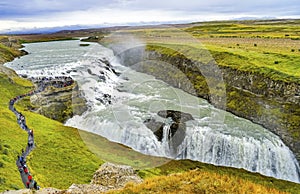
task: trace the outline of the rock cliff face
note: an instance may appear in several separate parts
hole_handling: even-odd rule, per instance
[[[170,155],[177,156],[177,149],[179,145],[181,145],[186,135],[186,122],[194,119],[191,114],[182,112],[181,111],[167,110],[162,110],[157,113],[160,117],[167,118],[168,118],[170,123],[166,123],[158,121],[152,118],[148,119],[147,118],[144,122],[145,126],[149,128],[154,134],[158,140],[158,141],[162,142],[162,141],[164,137],[164,127],[166,127],[166,125],[169,125],[169,130],[167,136],[169,144],[170,151]]]
[[[58,88],[49,86],[42,92],[36,94],[31,97],[31,102],[34,106],[34,111],[47,117],[61,122],[65,121],[74,115],[79,115],[87,110],[86,102],[82,96],[81,98],[81,94],[76,83],[66,87]]]
[[[228,67],[213,65],[209,63],[205,64],[187,58],[183,55],[179,53],[170,55],[149,49],[145,52],[144,47],[138,47],[122,52],[119,56],[121,63],[142,72],[153,75],[158,79],[160,79],[191,94],[207,99],[210,103],[219,108],[224,109],[237,115],[243,117],[263,126],[279,136],[290,148],[295,153],[298,163],[300,160],[300,87],[299,83],[285,82],[271,79],[266,75],[250,72],[242,71]],[[224,83],[222,87],[221,81]]]

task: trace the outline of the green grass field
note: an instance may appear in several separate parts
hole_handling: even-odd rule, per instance
[[[299,28],[300,24],[300,20],[249,20],[245,21],[228,21],[210,22],[206,22],[194,23],[190,25],[186,28],[184,30],[191,33],[195,36],[200,37],[206,37],[213,38],[217,37],[234,38],[272,38],[270,39],[277,38],[290,39],[299,40],[300,32]]]
[[[119,41],[118,37],[122,40],[122,36],[114,36],[114,34],[128,36],[129,40],[141,42],[148,45],[152,50],[157,50],[160,52],[168,52],[169,48],[173,49],[192,59],[207,62],[207,58],[214,59],[218,65],[232,68],[247,72],[253,72],[258,73],[276,80],[280,80],[286,82],[293,82],[300,83],[300,20],[289,20],[267,21],[235,21],[205,22],[171,26],[169,27],[156,27],[126,28],[113,33],[111,37],[104,38],[102,41],[105,45]],[[200,56],[204,49],[208,52],[203,59]],[[161,48],[166,47],[165,51]]]

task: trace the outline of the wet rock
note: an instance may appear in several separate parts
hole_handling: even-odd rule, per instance
[[[162,117],[165,118],[171,117],[173,121],[177,123],[181,122],[185,122],[190,120],[194,120],[194,119],[191,114],[178,111],[170,110],[162,110],[157,113],[157,114]]]
[[[95,99],[102,103],[102,104],[107,105],[112,103],[112,98],[110,94],[104,94],[100,97],[96,97]]]
[[[100,75],[98,76],[101,81],[105,82],[106,81],[106,77],[104,75]]]
[[[83,47],[90,46],[90,44],[79,44],[79,46]]]
[[[73,70],[67,70],[66,73],[68,73],[68,74],[72,72],[77,72],[77,70],[75,69],[71,69]]]
[[[25,55],[30,54],[25,50],[21,49],[20,51],[22,56]]]
[[[157,137],[158,141],[162,141],[163,135],[163,128],[165,124],[163,122],[159,122],[154,119],[148,119],[144,121],[144,123],[147,127],[148,128],[153,132],[156,137]]]
[[[162,110],[157,113],[160,117],[167,118],[171,118],[172,122],[170,125],[170,133],[172,133],[167,135],[174,141],[174,145],[180,145],[180,144],[183,140],[185,136],[186,126],[185,122],[189,121],[194,119],[191,114],[173,110]],[[159,141],[162,141],[163,137],[163,130],[167,123],[159,122],[161,121],[156,121],[156,120],[152,118],[150,119],[145,119],[144,123],[155,135]]]
[[[122,75],[121,74],[120,72],[116,72],[115,69],[111,69],[114,74],[118,76]]]
[[[108,67],[112,67],[111,66],[110,62],[106,59],[99,59],[100,62],[104,64]]]
[[[95,76],[97,75],[90,70],[92,69],[87,69],[87,72],[91,75]]]
[[[161,117],[165,118],[169,118],[171,119],[171,123],[166,123],[158,121],[152,118],[148,119],[145,120],[144,123],[146,126],[148,128],[153,132],[157,139],[157,140],[162,142],[163,138],[166,138],[166,137],[164,137],[164,130],[168,129],[164,127],[169,127],[168,135],[167,133],[167,138],[169,146],[170,150],[170,155],[176,157],[178,153],[177,154],[177,149],[179,145],[181,145],[186,135],[186,126],[185,122],[190,121],[188,120],[193,120],[193,118],[191,114],[182,112],[180,111],[168,110],[162,110],[157,113]]]

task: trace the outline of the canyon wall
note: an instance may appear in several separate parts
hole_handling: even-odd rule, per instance
[[[117,53],[121,63],[138,71],[152,75],[175,87],[179,88],[191,94],[205,99],[215,106],[228,111],[236,115],[250,120],[263,126],[279,136],[290,148],[294,153],[298,161],[300,161],[300,85],[297,83],[280,81],[271,79],[266,75],[253,72],[249,72],[217,65],[213,60],[205,64],[188,58],[182,54],[171,52],[160,52],[152,47],[146,49],[143,47],[136,47],[125,51],[121,53]]]

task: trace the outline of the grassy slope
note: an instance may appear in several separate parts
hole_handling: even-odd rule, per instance
[[[140,170],[139,175],[153,184],[157,184],[157,176],[164,176],[169,175],[175,173],[183,173],[188,171],[197,169],[200,173],[195,177],[203,179],[200,176],[207,176],[211,177],[202,185],[201,180],[197,180],[194,185],[200,189],[211,189],[206,187],[209,185],[214,185],[215,189],[219,191],[219,193],[223,193],[227,190],[227,193],[235,193],[234,190],[230,190],[232,186],[236,187],[238,185],[242,189],[248,186],[249,183],[267,188],[272,188],[277,190],[286,192],[291,193],[300,193],[300,184],[284,181],[269,177],[264,176],[257,173],[251,173],[245,170],[227,167],[216,166],[209,164],[202,163],[189,160],[180,160],[178,161],[174,160],[159,167],[150,169]],[[176,188],[172,182],[164,181],[166,182],[160,182],[163,186],[155,185],[161,189],[167,186],[171,190]],[[225,177],[231,177],[226,179],[231,184],[223,188],[219,183],[219,179],[223,179]],[[178,181],[177,185],[178,184],[185,188],[186,182]],[[141,185],[139,189],[145,189],[146,185]],[[186,173],[182,175],[183,178],[190,175]],[[166,178],[162,178],[163,181]],[[240,192],[235,192],[236,193],[242,193]],[[196,182],[199,181],[199,184]]]
[[[83,183],[88,183],[94,172],[102,162],[99,158],[89,151],[80,137],[78,130],[64,126],[60,123],[51,120],[37,114],[26,111],[21,111],[26,115],[28,127],[34,128],[36,140],[36,148],[28,158],[28,164],[35,178],[42,187],[47,186],[54,186],[60,188],[65,188],[74,182]],[[17,125],[15,116],[8,108],[9,99],[17,95],[25,93],[33,88],[31,83],[18,77],[14,72],[0,65],[0,80],[1,95],[0,102],[0,128],[1,132],[0,141],[0,190],[24,188],[23,187],[20,177],[15,165],[15,159],[20,150],[26,146],[27,138],[27,134]],[[2,63],[11,60],[18,55],[18,52],[11,48],[1,45],[0,58]],[[24,110],[24,106],[17,105],[18,110]]]
[[[237,177],[225,175],[221,175],[217,173],[210,173],[197,170],[185,172],[184,173],[174,174],[167,176],[161,176],[145,180],[142,184],[138,185],[131,184],[127,184],[123,190],[117,191],[108,192],[111,193],[174,193],[226,193],[230,194],[235,193],[258,193],[262,194],[269,193],[276,194],[283,193],[287,193],[275,189],[266,187],[246,180],[241,179]]]
[[[28,164],[34,177],[42,187],[49,186],[54,186],[60,188],[64,188],[75,182],[88,183],[93,173],[101,163],[100,159],[90,152],[82,141],[76,129],[65,127],[61,124],[36,114],[25,111],[21,111],[26,115],[28,126],[34,129],[37,147],[28,158]],[[23,188],[19,174],[15,165],[15,159],[20,150],[26,146],[27,138],[27,134],[17,125],[15,116],[8,108],[8,103],[9,99],[16,95],[24,93],[32,88],[28,82],[22,80],[22,84],[17,84],[5,75],[0,74],[0,85],[1,91],[0,108],[0,118],[1,128],[0,144],[2,148],[0,155],[0,161],[3,165],[0,169],[0,175],[2,182],[0,186],[0,190],[18,188]],[[11,78],[15,76],[12,71]],[[23,110],[19,105],[18,110]]]
[[[282,80],[287,82],[291,81],[299,83],[300,73],[300,20],[291,20],[293,21],[261,22],[250,21],[227,23],[226,22],[206,23],[202,25],[197,25],[183,29],[187,32],[191,34],[201,42],[210,52],[219,65],[228,66],[237,69],[260,73],[268,76],[276,80]]]

